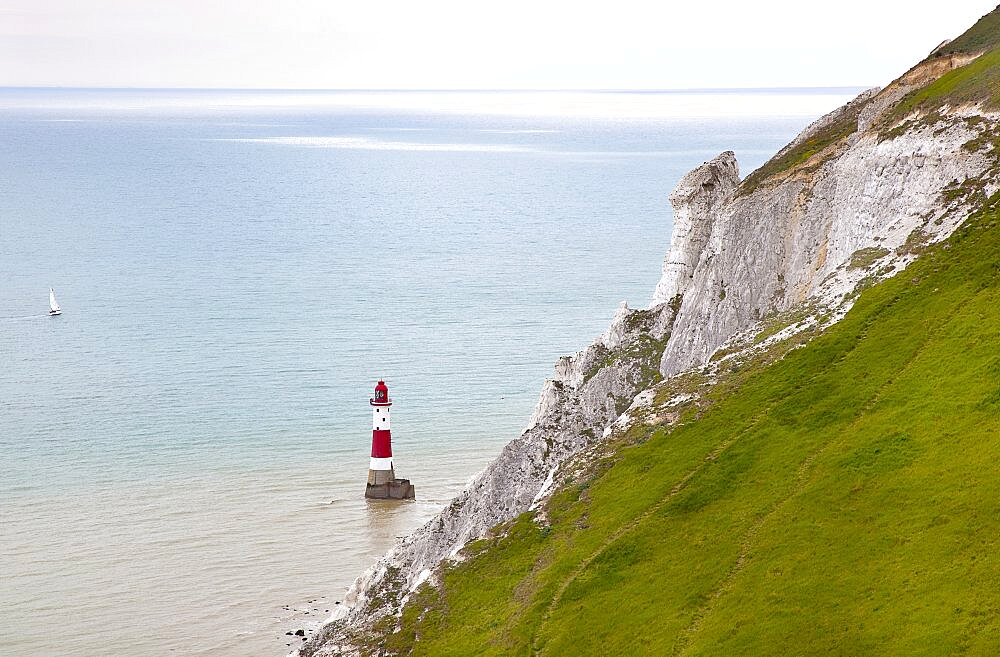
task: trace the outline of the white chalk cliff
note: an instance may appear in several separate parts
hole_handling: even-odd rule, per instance
[[[941,204],[941,193],[954,182],[980,177],[992,164],[991,157],[962,148],[996,120],[980,123],[964,121],[965,110],[957,110],[954,116],[920,126],[890,140],[873,129],[854,132],[822,162],[793,171],[777,183],[746,190],[740,186],[733,153],[724,153],[685,176],[671,196],[675,214],[675,232],[653,300],[654,307],[680,297],[676,320],[659,368],[666,377],[700,364],[733,335],[745,330],[763,317],[809,302],[838,308],[860,280],[871,273],[863,267],[849,268],[853,255],[868,248],[897,269],[909,261],[903,245],[936,241],[949,235],[965,215],[960,208]],[[813,124],[778,156],[847,113],[879,101],[880,95],[868,91],[850,104]]]
[[[582,451],[597,444],[635,400],[649,399],[645,391],[665,377],[705,365],[719,348],[765,319],[793,308],[810,308],[830,322],[844,315],[860,283],[895,274],[916,256],[921,244],[946,238],[965,217],[973,199],[962,193],[962,182],[979,178],[987,195],[997,190],[995,155],[967,145],[986,131],[996,131],[999,117],[975,107],[951,107],[934,119],[887,126],[882,118],[909,89],[962,63],[957,60],[933,70],[915,70],[883,90],[871,90],[810,126],[760,171],[742,182],[734,154],[728,151],[694,169],[680,181],[670,198],[674,211],[674,229],[661,277],[648,309],[620,308],[607,332],[588,348],[557,363],[554,377],[546,383],[528,427],[437,517],[400,542],[352,585],[336,618],[301,649],[303,656],[354,654],[353,643],[373,622],[398,613],[412,589],[434,576],[435,568],[446,559],[461,559],[461,546],[535,506],[558,484],[557,470]],[[802,145],[815,142],[820,145],[803,156]]]

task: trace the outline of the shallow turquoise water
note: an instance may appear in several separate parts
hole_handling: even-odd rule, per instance
[[[321,596],[335,597],[377,554],[436,511],[523,426],[555,358],[583,347],[604,329],[618,302],[647,303],[670,237],[668,193],[684,171],[724,150],[733,148],[747,173],[818,115],[848,98],[844,91],[740,94],[582,94],[569,98],[543,94],[244,94],[229,92],[113,92],[0,90],[0,433],[0,571],[0,654],[233,654],[277,654],[285,648],[285,630],[309,618],[281,608]],[[370,439],[368,396],[377,377],[386,378],[393,396],[393,438],[397,469],[417,485],[418,504],[374,507],[360,500]],[[54,286],[65,314],[46,317],[47,287]]]

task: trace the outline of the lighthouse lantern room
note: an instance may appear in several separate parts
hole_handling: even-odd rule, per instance
[[[372,499],[415,499],[415,489],[408,479],[396,479],[394,470],[391,443],[391,433],[390,410],[392,403],[386,384],[380,379],[374,389],[374,396],[370,398],[373,420],[371,457],[365,497]]]

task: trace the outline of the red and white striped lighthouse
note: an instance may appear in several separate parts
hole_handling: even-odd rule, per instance
[[[375,388],[374,397],[370,399],[373,417],[372,445],[369,478],[369,484],[378,484],[385,483],[394,479],[391,444],[390,409],[392,402],[388,394],[388,389],[383,380],[379,380]]]
[[[365,497],[377,499],[412,499],[416,496],[414,488],[407,479],[396,479],[394,470],[391,443],[391,433],[390,410],[392,403],[387,387],[383,380],[379,380],[374,391],[374,396],[370,400],[373,419],[372,442],[370,465]]]

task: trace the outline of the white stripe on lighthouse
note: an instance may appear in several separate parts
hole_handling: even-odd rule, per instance
[[[390,420],[388,407],[382,407],[373,409],[373,430],[390,430]]]
[[[370,470],[385,471],[392,469],[392,457],[382,458],[371,457],[370,462]]]

